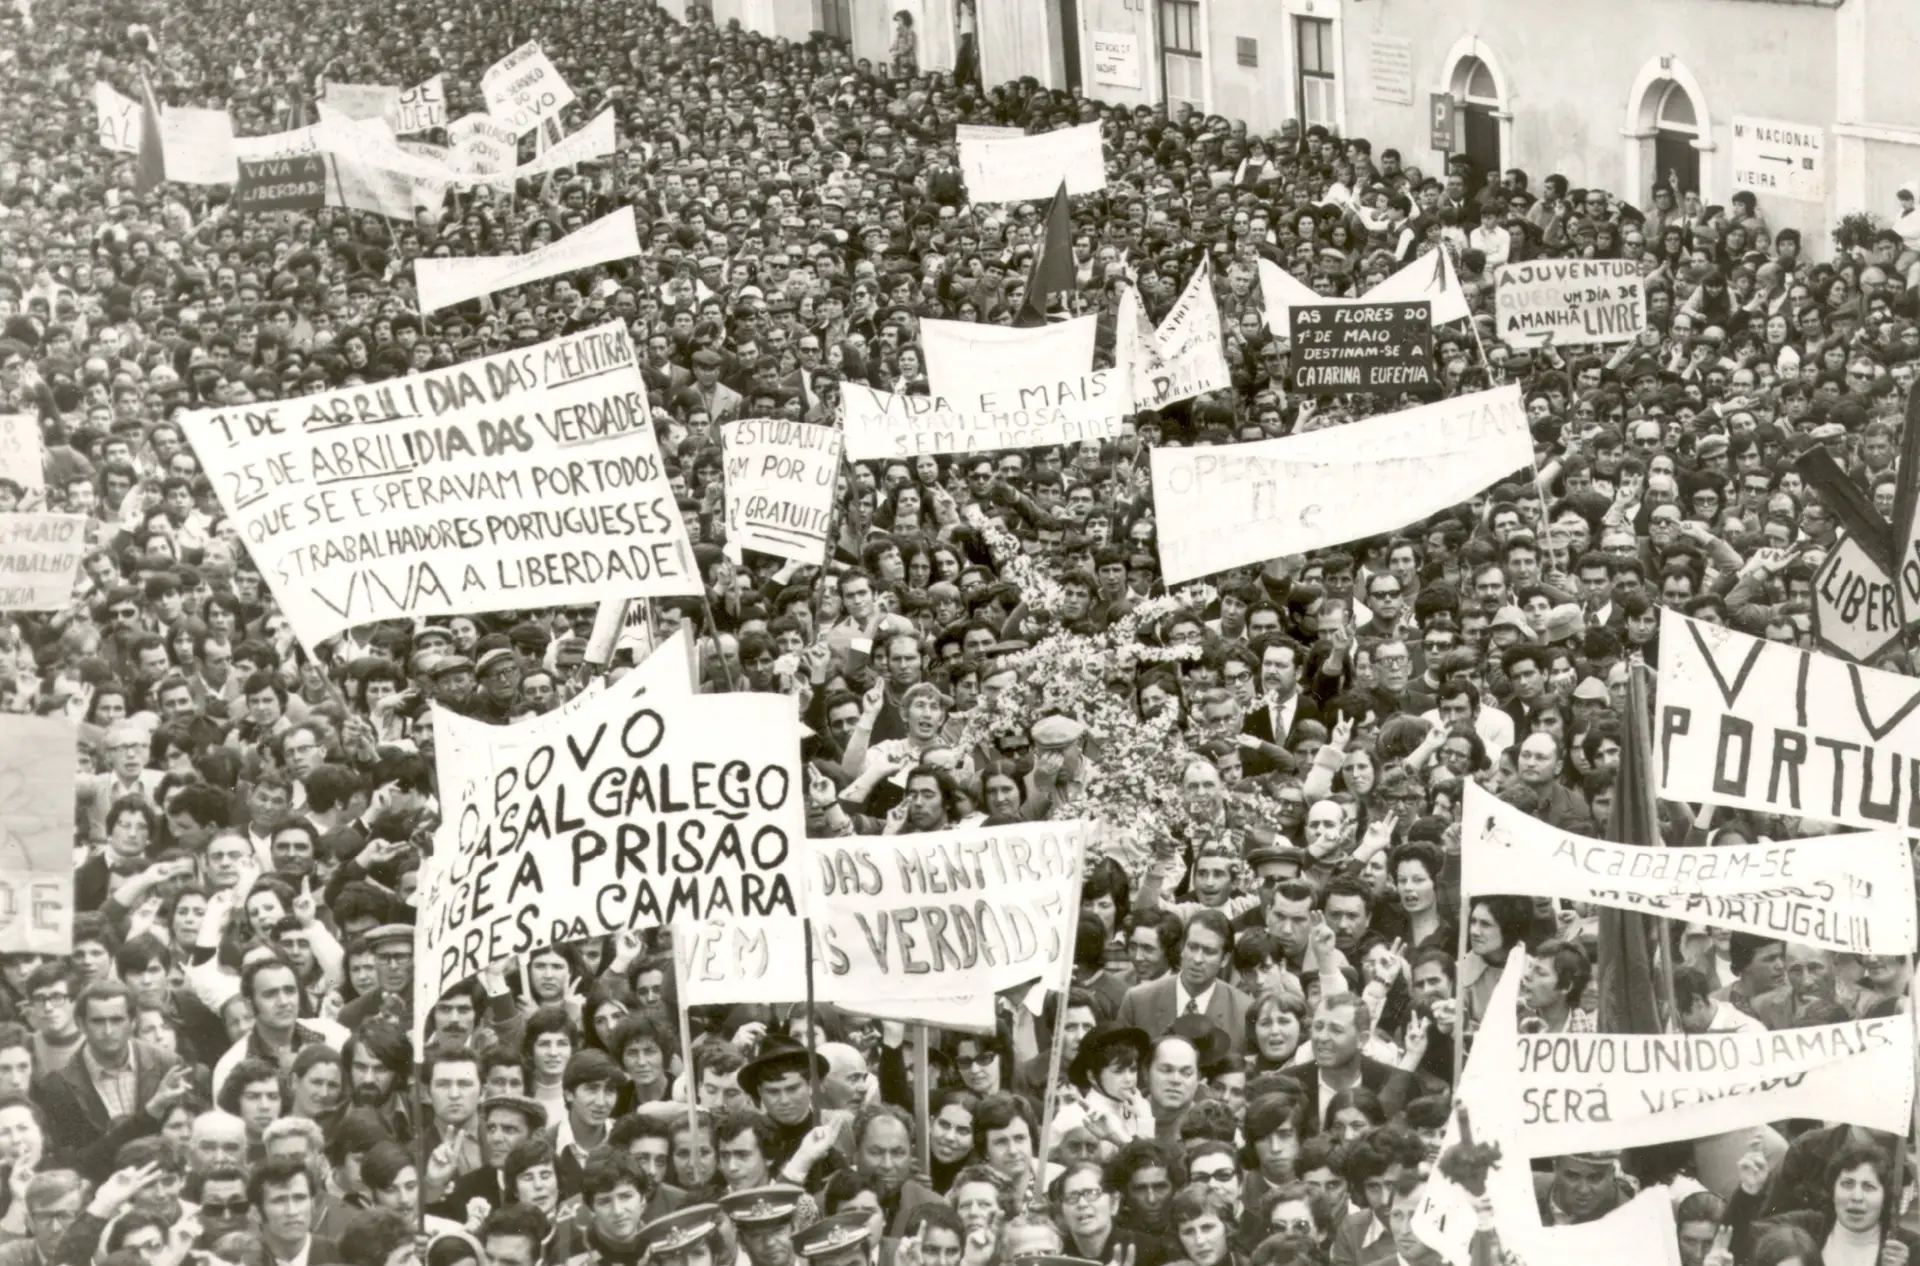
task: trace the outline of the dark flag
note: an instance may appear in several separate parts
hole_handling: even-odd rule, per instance
[[[1670,979],[1670,964],[1658,964],[1664,924],[1659,917],[1602,907],[1598,922],[1598,961],[1596,967],[1600,1032],[1631,1034],[1657,1034],[1665,1031],[1662,1014],[1674,1001],[1663,982]],[[1649,671],[1637,664],[1630,671],[1623,747],[1607,834],[1616,842],[1646,846],[1663,845],[1653,772],[1648,681]]]
[[[1024,303],[1013,324],[1017,327],[1028,328],[1046,325],[1048,301],[1053,294],[1071,291],[1076,283],[1076,271],[1072,251],[1072,222],[1066,183],[1062,180],[1048,211],[1045,233],[1039,250],[1035,257],[1026,282]]]
[[[161,133],[161,114],[149,82],[143,74],[141,78],[142,100],[142,130],[136,169],[135,191],[140,194],[148,193],[165,182],[164,144]]]

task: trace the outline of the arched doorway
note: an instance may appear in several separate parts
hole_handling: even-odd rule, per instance
[[[1700,193],[1700,155],[1697,143],[1701,136],[1700,116],[1688,91],[1677,82],[1668,81],[1660,94],[1654,112],[1654,136],[1655,184],[1677,185],[1678,192]]]
[[[1502,107],[1499,88],[1487,63],[1478,57],[1468,57],[1455,70],[1455,97],[1460,103],[1462,151],[1473,161],[1475,172],[1483,179],[1497,182],[1504,163],[1499,113]]]

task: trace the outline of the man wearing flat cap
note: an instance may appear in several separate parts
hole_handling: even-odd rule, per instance
[[[514,1146],[547,1128],[548,1119],[545,1107],[529,1096],[492,1094],[481,1102],[480,1113],[483,1165],[460,1176],[447,1187],[444,1198],[428,1207],[428,1212],[455,1222],[465,1222],[469,1201],[478,1197],[497,1209],[514,1198],[505,1181],[504,1165]]]

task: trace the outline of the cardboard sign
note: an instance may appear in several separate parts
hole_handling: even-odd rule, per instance
[[[824,563],[842,448],[842,433],[835,427],[774,419],[751,419],[722,424],[720,431],[725,460],[725,496],[728,545],[768,553],[806,565]]]
[[[970,453],[988,450],[1044,447],[1095,439],[1113,439],[1121,434],[1124,415],[1131,411],[1131,391],[1122,371],[1112,368],[955,399],[884,392],[851,382],[841,384],[847,457],[858,460],[910,457],[923,453]]]
[[[238,176],[231,116],[224,110],[175,107],[162,110],[160,117],[165,179],[170,182],[201,185],[233,184]]]
[[[325,105],[351,121],[391,119],[397,115],[401,92],[397,86],[388,85],[351,84],[327,81],[322,100]]]
[[[1433,381],[1431,308],[1427,302],[1359,305],[1324,304],[1296,307],[1290,315],[1292,338],[1290,369],[1293,388],[1302,393],[1332,394],[1339,393],[1396,394],[1429,386]]]
[[[256,161],[242,160],[238,162],[239,178],[232,197],[235,209],[244,213],[259,213],[318,209],[326,203],[327,165],[324,156],[313,155],[294,158],[275,158]]]
[[[119,93],[103,79],[94,84],[98,139],[103,148],[115,153],[134,154],[139,153],[143,124],[143,114],[138,102]]]
[[[63,718],[0,714],[0,952],[63,955],[72,953],[72,923],[74,910],[76,770],[74,751],[79,738],[73,723]]]
[[[1054,979],[1071,956],[1079,910],[1071,906],[1075,880],[1086,855],[1087,824],[1047,822],[895,836],[854,836],[807,841],[807,909],[820,943],[816,973],[832,998],[882,1003],[889,997],[993,993],[1042,977]]]
[[[445,369],[291,399],[186,414],[182,426],[300,640],[308,646],[372,620],[596,602],[610,591],[641,597],[699,593],[700,580],[653,433],[637,362],[624,325],[616,322]]]
[[[1909,954],[1915,950],[1914,870],[1906,836],[1896,831],[1825,836],[1744,846],[1673,848],[1602,841],[1558,830],[1468,782],[1462,809],[1461,886],[1463,900],[1489,894],[1543,896],[1591,903],[1864,955]]]
[[[490,115],[517,138],[549,118],[557,116],[576,99],[575,94],[537,42],[531,41],[520,46],[490,67],[482,76],[481,89]]]
[[[792,700],[775,694],[651,695],[634,699],[617,684],[572,715],[551,714],[527,725],[489,729],[483,745],[461,738],[454,753],[437,752],[446,818],[434,852],[447,852],[422,891],[418,918],[421,962],[415,973],[416,1027],[446,988],[498,960],[550,944],[662,925],[801,914],[806,825],[798,726]],[[447,715],[436,708],[436,733]]]
[[[27,508],[39,504],[45,497],[45,454],[43,437],[36,415],[24,413],[0,413],[0,478],[16,483],[25,495],[19,508]]]
[[[1542,260],[1504,264],[1495,271],[1496,330],[1502,341],[1513,347],[1538,347],[1550,337],[1558,344],[1615,344],[1633,341],[1646,326],[1646,297],[1637,260]]]
[[[1812,626],[1816,643],[1822,650],[1866,664],[1886,653],[1900,637],[1899,600],[1893,580],[1852,536],[1843,532],[1813,578]]]
[[[0,515],[0,610],[25,611],[50,611],[65,608],[71,600],[80,564],[88,550],[87,519],[85,515],[42,512],[18,512]]]
[[[1035,135],[1011,134],[1004,136],[963,135],[958,138],[958,155],[968,198],[978,204],[1052,198],[1064,177],[1070,196],[1098,192],[1107,186],[1100,124],[1088,124]]]
[[[392,119],[395,133],[403,135],[446,127],[447,121],[444,82],[445,74],[436,74],[419,85],[400,93],[396,102]]]
[[[1802,124],[1735,114],[1731,120],[1730,173],[1732,188],[1764,196],[1823,204],[1826,199],[1825,129],[1817,124]]]
[[[1695,621],[1665,608],[1661,613],[1657,730],[1662,796],[1874,829],[1920,829],[1920,681]]]
[[[1289,554],[1303,553],[1394,530],[1461,501],[1514,471],[1532,467],[1532,441],[1517,385],[1510,385],[1290,437],[1211,447],[1152,449],[1150,460],[1163,577],[1171,584]]]
[[[640,252],[633,207],[627,205],[541,248],[523,254],[439,259],[424,257],[415,259],[415,275],[421,312],[429,313],[504,289],[530,284],[612,261],[637,256]]]

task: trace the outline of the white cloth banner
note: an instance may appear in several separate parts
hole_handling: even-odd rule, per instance
[[[443,991],[494,962],[550,944],[636,929],[748,917],[801,917],[805,858],[805,773],[799,758],[799,728],[791,699],[775,694],[649,694],[636,698],[618,682],[571,715],[549,714],[533,724],[492,729],[480,744],[463,735],[452,754],[437,753],[445,822],[434,851],[447,853],[422,888],[417,920],[422,961],[415,973],[415,1033]],[[436,726],[450,715],[435,708]]]
[[[1072,956],[1079,912],[1072,893],[1087,850],[1088,824],[1071,820],[893,836],[852,836],[806,841],[806,906],[818,939],[816,977],[823,998],[881,1005],[894,998],[990,994],[1039,978],[1056,979]]]
[[[1532,440],[1517,386],[1510,385],[1301,435],[1222,446],[1152,450],[1150,457],[1161,563],[1165,580],[1172,584],[1267,559],[1324,548],[1396,529],[1465,499],[1513,471],[1532,466]]]
[[[471,177],[463,179],[463,183],[476,184],[504,185],[525,177],[538,176],[608,156],[616,152],[618,141],[613,108],[609,107],[598,114],[584,127],[562,139],[558,144],[548,147],[527,163],[511,169],[489,174],[490,178]]]
[[[1661,613],[1656,731],[1662,796],[1874,829],[1920,830],[1920,681],[1689,619],[1665,608]]]
[[[1865,955],[1912,954],[1915,949],[1914,873],[1910,848],[1903,832],[1886,831],[1711,848],[1671,848],[1604,841],[1561,831],[1505,803],[1470,780],[1465,789],[1462,814],[1461,889],[1463,899],[1489,894],[1544,896],[1596,904]]]
[[[1290,308],[1297,305],[1360,304],[1430,301],[1430,320],[1435,326],[1467,318],[1471,313],[1452,264],[1444,250],[1411,261],[1364,295],[1354,298],[1320,294],[1271,261],[1262,258],[1257,265],[1267,326],[1276,337],[1290,338]]]
[[[1548,1227],[1542,1223],[1530,1168],[1524,1156],[1507,1155],[1488,1172],[1486,1186],[1502,1247],[1534,1266],[1563,1262],[1631,1262],[1639,1266],[1682,1266],[1674,1231],[1672,1194],[1665,1185],[1643,1189],[1629,1202],[1592,1223]],[[1527,955],[1521,949],[1496,983],[1484,1022],[1461,1076],[1454,1101],[1468,1110],[1477,1141],[1509,1140],[1519,1103],[1503,1079],[1502,1060],[1517,1038],[1516,1007]],[[1452,1266],[1473,1266],[1471,1246],[1478,1219],[1469,1194],[1434,1168],[1412,1226],[1414,1234]],[[1450,1114],[1441,1150],[1463,1142],[1457,1114]]]
[[[103,79],[94,84],[94,97],[97,115],[97,133],[100,144],[109,151],[128,154],[138,154],[143,128],[143,113],[138,102],[119,93]]]
[[[829,528],[843,442],[842,433],[835,427],[776,419],[750,419],[723,424],[720,431],[725,461],[724,489],[728,546],[756,550],[807,565],[818,565],[826,561]]]
[[[846,453],[852,461],[912,456],[924,453],[972,453],[986,450],[1043,447],[1095,439],[1115,439],[1121,434],[1124,416],[1131,411],[1130,389],[1122,370],[1109,368],[1054,381],[1006,388],[957,399],[892,393],[849,382],[841,384]]]
[[[441,259],[422,257],[415,260],[415,274],[421,312],[430,313],[490,293],[543,280],[612,261],[637,256],[640,251],[633,208],[627,205],[535,251],[516,255]]]
[[[234,138],[233,147],[237,159],[251,162],[279,158],[301,157],[326,152],[321,140],[321,128],[318,123],[300,128],[268,135]]]
[[[640,597],[698,594],[701,582],[654,436],[638,364],[624,325],[615,320],[568,336],[444,369],[299,398],[188,413],[181,422],[297,636],[310,648],[349,627],[377,620],[596,602],[610,592]]]
[[[1204,260],[1169,313],[1152,335],[1153,348],[1142,357],[1143,349],[1135,336],[1129,339],[1127,350],[1132,357],[1130,378],[1135,409],[1156,409],[1206,393],[1227,389],[1233,384],[1226,360],[1218,307],[1211,282],[1211,265]],[[1135,308],[1143,312],[1138,296],[1134,295]]]
[[[45,611],[63,609],[70,603],[81,562],[88,550],[86,515],[43,512],[16,512],[0,515],[0,611]]]
[[[391,121],[396,133],[404,135],[446,127],[447,121],[444,82],[445,74],[436,74],[422,83],[399,94]]]
[[[474,174],[490,174],[503,172],[513,167],[517,160],[517,136],[486,114],[472,113],[454,121],[447,130],[453,147],[452,165],[462,172]]]
[[[416,181],[414,177],[360,160],[348,151],[334,151],[326,155],[330,170],[326,191],[326,205],[379,214],[393,220],[411,220],[415,209]]]
[[[20,508],[31,508],[45,496],[45,453],[43,437],[37,416],[30,413],[0,414],[0,478],[15,482],[26,495]]]
[[[1496,335],[1511,347],[1537,348],[1551,338],[1560,346],[1575,344],[1615,344],[1633,341],[1647,324],[1646,297],[1637,260],[1545,259],[1501,265],[1495,272]]]
[[[233,184],[238,179],[238,171],[231,117],[225,110],[180,107],[163,109],[160,117],[165,179],[171,182],[201,185]]]
[[[490,67],[482,76],[481,89],[490,114],[516,137],[523,135],[548,118],[554,117],[575,100],[575,94],[537,42],[531,41],[517,48]]]
[[[969,200],[977,205],[1053,197],[1064,178],[1070,195],[1090,194],[1105,189],[1107,181],[1099,124],[1088,124],[1035,135],[1011,134],[1005,136],[963,135],[958,138],[959,161]]]
[[[1029,329],[968,322],[927,319],[918,323],[930,394],[958,399],[994,391],[1013,383],[1031,383],[1092,370],[1099,319],[1088,315]]]

